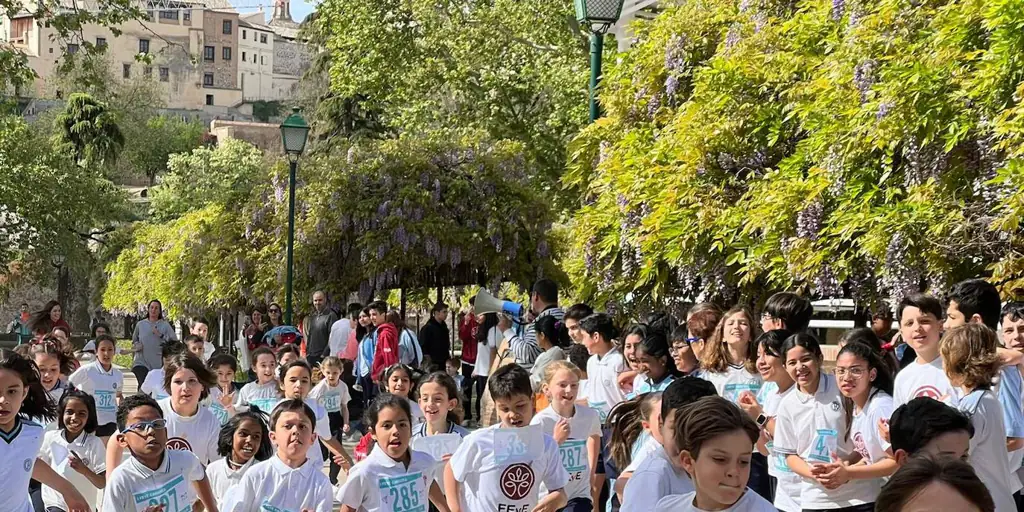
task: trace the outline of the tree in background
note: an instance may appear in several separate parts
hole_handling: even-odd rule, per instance
[[[747,1],[697,0],[669,8],[651,22],[637,24],[637,43],[607,70],[601,99],[608,115],[574,140],[565,187],[581,199],[572,220],[575,242],[570,268],[584,298],[600,302],[630,297],[634,306],[673,300],[757,298],[777,289],[803,288],[820,297],[853,297],[863,306],[923,289],[940,292],[956,280],[989,273],[1012,294],[1021,287],[1024,267],[1019,257],[1021,201],[1019,85],[1024,77],[1020,58],[1024,45],[1018,29],[1024,13],[1007,2],[795,1],[753,0]]]
[[[97,164],[101,167],[111,165],[117,158],[120,151],[124,144],[124,138],[113,114],[109,112],[105,104],[84,93],[75,93],[70,96],[64,109],[56,118],[59,142],[69,144],[80,165]]]

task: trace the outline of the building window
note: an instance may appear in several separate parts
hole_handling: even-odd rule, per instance
[[[151,78],[152,74],[152,67],[150,66],[145,66],[144,69],[144,76],[147,78]]]
[[[242,35],[242,39],[245,40],[246,40],[247,36],[247,30],[244,30],[243,28]]]
[[[246,62],[246,53],[244,50],[242,53],[242,62]]]
[[[131,72],[131,64],[126,63],[124,64],[123,65],[123,78],[127,79],[130,78]]]
[[[77,53],[79,49],[79,44],[69,43],[66,48],[66,53],[72,55]]]
[[[261,65],[265,65],[265,60],[264,56],[260,56],[260,63]]]
[[[226,46],[222,48],[222,60],[229,61],[232,59],[232,51],[231,47]]]
[[[178,19],[178,13],[175,9],[171,11],[159,11],[159,18],[161,19],[177,21]]]
[[[215,57],[215,46],[204,46],[204,61],[213,62]]]
[[[96,42],[95,44],[96,48],[106,48],[107,46],[107,42],[106,38],[102,37],[98,37],[96,38]]]
[[[223,34],[232,34],[232,21],[230,20],[223,20],[223,25],[222,30]]]
[[[183,21],[186,22],[190,22],[191,20],[191,10],[186,10],[184,11],[183,12]]]
[[[265,34],[260,34],[260,43],[262,44],[266,44],[267,42],[267,35]]]
[[[169,68],[167,67],[160,67],[159,70],[159,80],[162,82],[168,82],[169,80]]]
[[[150,47],[150,39],[139,39],[139,54],[148,54]]]
[[[214,84],[214,74],[212,73],[204,73],[203,81],[203,85],[209,87],[213,86]]]
[[[209,94],[207,94],[205,100],[206,105],[214,105],[214,99],[213,95]]]

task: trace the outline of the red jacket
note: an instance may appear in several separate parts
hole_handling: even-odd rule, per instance
[[[475,315],[469,315],[469,322],[463,321],[459,326],[459,338],[462,344],[461,360],[467,363],[474,364],[477,356],[477,342],[476,338],[477,330],[477,324]]]
[[[393,324],[387,323],[383,323],[377,328],[376,345],[371,370],[371,377],[374,383],[379,383],[380,373],[386,368],[399,362],[399,342],[397,330]]]

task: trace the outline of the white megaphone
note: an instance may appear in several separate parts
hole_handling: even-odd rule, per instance
[[[516,320],[521,320],[523,315],[523,306],[516,302],[500,300],[488,293],[485,289],[481,288],[475,298],[474,309],[477,314],[492,313],[503,313],[510,316]]]

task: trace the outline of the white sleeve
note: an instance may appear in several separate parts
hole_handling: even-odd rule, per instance
[[[329,356],[336,356],[340,353],[347,338],[347,332],[345,337],[342,336],[342,328],[335,329],[333,325],[332,325],[329,336],[328,344]]]
[[[664,484],[662,476],[653,471],[644,470],[634,473],[627,483],[623,493],[621,512],[646,512],[654,510],[658,501],[668,493],[669,489]]]
[[[599,438],[603,435],[602,431],[600,418],[595,410],[591,416],[586,434],[586,437],[597,435]]]
[[[88,370],[86,366],[82,366],[73,372],[68,378],[68,382],[75,386],[76,388],[83,389],[83,385],[88,379]]]
[[[252,512],[256,511],[257,501],[256,490],[257,484],[256,480],[257,474],[250,471],[241,478],[238,484],[232,486],[230,494],[232,498],[225,509],[221,509],[221,512]]]
[[[315,430],[319,438],[323,440],[330,440],[333,436],[330,427],[329,417],[325,411],[323,416],[317,419]]]
[[[365,499],[364,484],[365,475],[362,470],[365,466],[361,467],[358,465],[353,467],[351,472],[344,484],[339,487],[335,495],[340,504],[348,506],[356,510],[361,510]]]
[[[315,496],[314,509],[317,512],[331,512],[334,508],[334,504],[333,487],[331,486],[329,480],[325,484],[319,485],[319,491],[317,496]],[[322,478],[327,479],[326,474]]]
[[[794,454],[799,455],[798,448],[798,441],[796,433],[796,426],[786,400],[783,400],[777,411],[773,441],[773,451],[784,455]]]
[[[97,474],[101,474],[105,472],[106,468],[105,463],[105,449],[101,439],[97,437],[93,436],[86,448],[88,457],[91,459],[88,465],[90,470]]]
[[[141,392],[154,397],[154,391],[156,391],[152,389],[152,384],[151,373],[147,373],[147,375],[144,381],[140,387]]]
[[[103,492],[103,505],[102,512],[123,512],[129,509],[129,498],[131,494],[124,484],[124,478],[113,478],[112,481],[108,480]]]
[[[186,459],[185,467],[183,473],[186,479],[192,482],[203,480],[206,476],[204,465],[199,460],[192,452],[184,451],[180,452],[190,455]]]
[[[455,480],[459,482],[464,482],[467,475],[476,470],[478,456],[479,454],[479,443],[475,441],[463,442],[456,450],[449,461]]]
[[[316,384],[310,392],[308,396],[310,399],[314,400],[322,405],[322,399],[326,388],[325,384],[326,382],[326,378],[320,382]]]

